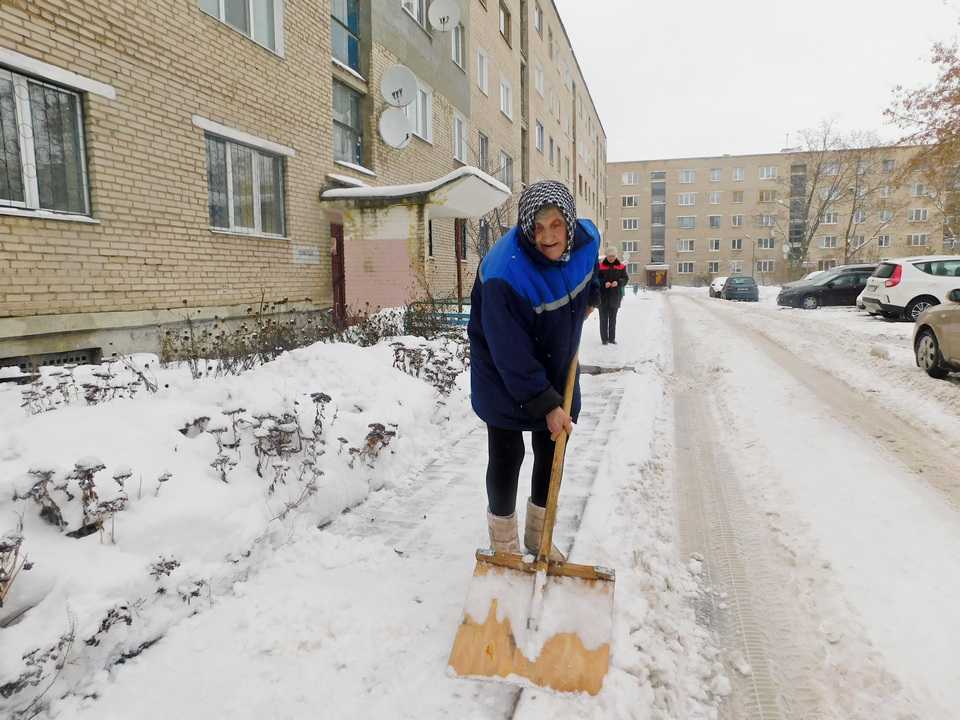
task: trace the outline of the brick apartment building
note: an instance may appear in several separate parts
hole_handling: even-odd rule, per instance
[[[373,189],[435,181],[469,164],[497,177],[514,193],[541,176],[563,179],[575,192],[582,215],[599,220],[605,213],[605,135],[553,0],[459,0],[461,24],[448,33],[431,28],[428,0],[176,0],[159,4],[121,0],[74,0],[69,3],[8,0],[0,12],[0,364],[31,364],[156,348],[158,324],[180,321],[187,311],[196,320],[240,317],[262,297],[288,300],[290,309],[325,313],[335,305],[337,284],[353,284],[352,305],[363,299],[363,287],[391,284],[393,276],[363,233],[387,225],[398,207],[416,220],[389,237],[404,244],[409,269],[436,295],[470,290],[479,256],[464,237],[469,226],[490,243],[502,225],[512,224],[512,198],[485,219],[449,216],[460,207],[444,200],[445,192],[385,196],[376,222],[359,222],[361,199],[321,197],[332,190]],[[414,137],[401,151],[382,142],[376,124],[386,105],[379,90],[385,69],[397,62],[409,67],[418,78],[417,99],[406,110]],[[544,151],[540,151],[537,122],[543,125]],[[479,182],[482,172],[457,182]]]

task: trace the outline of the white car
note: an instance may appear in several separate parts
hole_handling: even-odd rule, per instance
[[[728,278],[725,276],[714,278],[709,287],[709,296],[712,298],[717,298],[721,297],[722,290]]]
[[[858,299],[870,314],[880,314],[889,318],[901,318],[914,322],[925,309],[947,301],[949,292],[960,288],[960,256],[921,256],[892,259],[882,262],[867,282],[865,289]]]

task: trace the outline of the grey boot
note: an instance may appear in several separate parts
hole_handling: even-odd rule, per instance
[[[524,543],[527,552],[535,556],[538,554],[544,525],[546,508],[535,505],[529,497],[527,503]],[[556,546],[552,544],[549,560],[553,562],[565,562],[566,558]]]
[[[508,516],[498,516],[487,511],[488,526],[491,548],[496,552],[503,552],[517,554],[521,554],[519,545],[517,520],[515,512]]]

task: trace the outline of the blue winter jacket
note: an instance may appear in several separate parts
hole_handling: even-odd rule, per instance
[[[471,352],[471,393],[473,409],[488,424],[499,428],[528,431],[546,429],[545,415],[562,404],[562,394],[569,365],[578,348],[587,308],[598,306],[600,292],[595,273],[600,244],[600,233],[592,221],[580,219],[577,224],[568,260],[550,261],[515,227],[496,243],[482,261],[471,296],[471,310],[468,330]],[[572,405],[572,418],[577,419],[580,408],[579,375]]]

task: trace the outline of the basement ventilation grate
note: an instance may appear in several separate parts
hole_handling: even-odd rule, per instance
[[[102,356],[102,348],[88,348],[56,353],[49,353],[7,358],[0,358],[0,367],[7,367],[18,366],[23,373],[34,374],[40,367],[70,364],[80,365],[85,364],[99,364]]]

